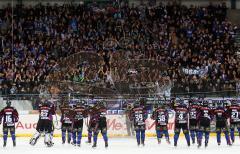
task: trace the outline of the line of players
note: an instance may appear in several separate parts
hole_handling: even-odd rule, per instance
[[[176,148],[180,132],[182,130],[184,134],[188,146],[190,146],[190,139],[194,145],[196,137],[198,146],[201,147],[203,135],[205,136],[205,147],[208,146],[210,130],[211,121],[215,118],[216,122],[216,126],[217,142],[219,146],[221,143],[221,133],[224,133],[226,139],[227,145],[231,145],[235,140],[235,129],[236,127],[240,138],[240,119],[239,115],[240,111],[240,107],[236,100],[232,100],[227,106],[222,102],[216,104],[215,107],[208,105],[210,104],[208,100],[190,100],[187,104],[183,101],[177,101],[174,99],[170,102],[160,103],[156,105],[151,117],[155,121],[157,138],[159,145],[161,142],[163,135],[165,135],[166,141],[170,144],[168,129],[169,112],[175,111],[175,118],[174,141],[174,145]],[[140,144],[144,145],[145,135],[145,121],[147,118],[147,114],[146,107],[137,101],[131,110],[130,117],[133,121],[136,133],[137,143],[139,146]],[[229,133],[229,125],[230,127],[230,136]],[[228,124],[228,120],[231,122]]]
[[[214,107],[209,106],[209,102],[206,100],[190,100],[188,105],[181,101],[173,101],[169,103],[159,103],[153,111],[151,118],[155,120],[156,124],[156,131],[158,142],[159,144],[164,134],[168,144],[170,142],[167,125],[168,123],[168,118],[170,110],[175,110],[175,123],[174,146],[177,146],[177,143],[181,129],[183,130],[188,146],[190,146],[190,137],[194,145],[196,137],[198,146],[199,148],[202,144],[203,134],[205,137],[205,146],[207,146],[209,141],[210,125],[214,117],[216,120],[216,124],[217,142],[219,146],[221,142],[221,132],[224,133],[228,145],[231,145],[235,141],[234,132],[236,127],[240,137],[240,118],[239,116],[240,108],[236,100],[232,100],[230,104],[226,105],[219,103]],[[93,147],[97,147],[97,138],[100,130],[105,142],[105,147],[108,147],[107,127],[106,116],[106,108],[103,102],[99,102],[92,106],[87,106],[82,102],[76,104],[73,108],[66,104],[62,104],[60,107],[62,114],[61,118],[62,126],[61,128],[62,132],[62,139],[63,145],[66,141],[66,134],[68,134],[68,143],[70,143],[72,138],[72,144],[80,146],[81,142],[83,123],[84,118],[90,117],[89,123],[87,121],[88,131],[88,143],[91,143],[91,139],[93,135]],[[39,119],[37,125],[37,131],[30,140],[30,145],[35,145],[41,135],[45,135],[45,144],[50,147],[53,145],[52,138],[54,129],[53,126],[53,115],[55,115],[56,107],[50,101],[44,100],[39,106]],[[0,123],[3,123],[3,134],[4,147],[6,146],[8,133],[10,132],[13,142],[13,146],[16,146],[15,128],[15,124],[19,119],[17,110],[11,106],[11,102],[7,100],[7,106],[0,111]],[[138,101],[137,101],[131,109],[129,116],[129,118],[133,121],[138,145],[144,145],[145,137],[145,121],[147,118],[148,114],[145,106]],[[230,124],[230,137],[228,128]],[[230,122],[228,126],[228,118]]]
[[[94,106],[90,106],[86,105],[84,101],[80,101],[71,107],[68,103],[64,103],[59,106],[61,112],[61,116],[60,123],[61,121],[62,140],[62,144],[65,144],[66,140],[75,146],[81,146],[81,143],[83,127],[84,118],[86,119],[91,118],[87,123],[88,129],[88,143],[90,143],[93,135],[93,143],[92,147],[95,148],[97,145],[97,141],[100,130],[105,142],[105,147],[108,147],[107,124],[106,118],[106,114],[107,110],[103,102],[99,101]],[[39,107],[39,120],[37,124],[36,132],[31,139],[30,142],[31,145],[35,145],[42,134],[44,134],[45,138],[45,144],[49,147],[53,146],[52,138],[54,129],[53,122],[53,115],[55,115],[56,107],[50,102],[46,100],[41,103]]]

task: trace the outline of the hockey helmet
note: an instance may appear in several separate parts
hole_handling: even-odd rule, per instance
[[[6,103],[7,107],[10,107],[11,105],[11,101],[7,100]]]

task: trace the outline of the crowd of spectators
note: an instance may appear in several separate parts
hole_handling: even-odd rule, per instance
[[[116,82],[125,82],[129,83],[144,82],[161,82],[166,79],[172,80],[173,85],[172,92],[189,92],[234,90],[236,83],[240,78],[240,63],[235,54],[234,39],[238,28],[226,19],[227,9],[225,4],[215,5],[210,5],[206,7],[198,6],[187,7],[179,4],[161,4],[153,7],[137,6],[130,6],[124,3],[120,5],[109,5],[102,7],[98,7],[98,5],[72,5],[68,4],[62,5],[55,5],[17,6],[14,10],[12,16],[12,8],[8,6],[0,10],[0,30],[1,40],[0,53],[1,57],[0,62],[0,90],[3,94],[12,93],[36,93],[38,89],[38,85],[44,82],[55,81],[94,82],[100,81],[112,85]],[[74,59],[74,55],[82,54],[83,53],[95,54],[95,58],[100,60],[95,64],[86,56],[79,59]],[[182,71],[183,69],[188,70],[203,70],[202,73],[187,73]],[[158,65],[145,66],[145,63],[151,63],[151,61]],[[66,63],[72,63],[71,67],[63,65]],[[137,64],[133,69],[131,67],[133,63]]]

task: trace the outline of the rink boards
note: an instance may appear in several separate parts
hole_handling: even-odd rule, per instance
[[[113,115],[107,115],[108,136],[112,137],[121,137],[130,136],[131,132],[133,132],[134,131],[127,120],[125,115],[121,115],[117,114]],[[36,131],[37,122],[39,117],[39,115],[34,112],[28,113],[30,112],[22,112],[19,116],[19,121],[16,125],[16,135],[19,137],[28,137],[33,135]],[[154,121],[150,118],[150,114],[148,117],[149,117],[146,121],[146,136],[153,137],[151,136],[156,136],[155,129],[155,125]],[[174,133],[174,121],[175,119],[174,112],[173,112],[169,114],[169,119],[168,130],[171,137]],[[60,117],[58,114],[56,119],[54,116],[54,125],[58,127],[54,130],[54,136],[56,137],[60,137],[61,135],[61,129],[60,131],[61,124],[59,121]],[[87,124],[89,119],[87,117],[85,120],[84,118],[83,132],[83,136],[87,136]],[[214,132],[215,128],[215,124],[214,119],[211,124],[211,131]],[[0,130],[2,130],[2,125],[0,125]],[[0,131],[0,136],[2,136],[2,131]],[[215,136],[215,133],[210,134]],[[55,121],[57,120],[58,122]]]
[[[107,120],[108,132],[109,136],[115,137],[128,136],[128,131],[132,132],[133,131],[130,126],[126,120],[126,116],[124,115],[107,115]],[[16,123],[16,132],[17,136],[26,137],[32,136],[33,133],[35,133],[38,119],[39,118],[38,114],[20,114],[18,123]],[[146,121],[146,134],[149,136],[154,136],[155,134],[155,124],[153,120],[149,118]],[[174,122],[173,124],[174,119],[172,116],[169,120],[169,124],[168,126],[170,135],[171,134],[173,133],[174,126]],[[87,123],[88,119],[84,119],[83,133],[83,137],[87,135]],[[59,135],[60,137],[61,132],[59,129],[55,129],[54,132],[54,136],[58,137]],[[60,127],[61,123],[59,121],[58,123],[58,127]],[[57,116],[58,121],[61,117],[57,115]],[[2,124],[0,127],[1,131],[2,129]],[[3,133],[1,132],[0,132],[1,135]],[[56,126],[56,121],[55,124]]]

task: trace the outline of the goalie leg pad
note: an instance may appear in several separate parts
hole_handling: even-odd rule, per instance
[[[41,133],[37,132],[36,132],[30,140],[30,145],[33,145],[34,146],[37,142],[41,135]]]

